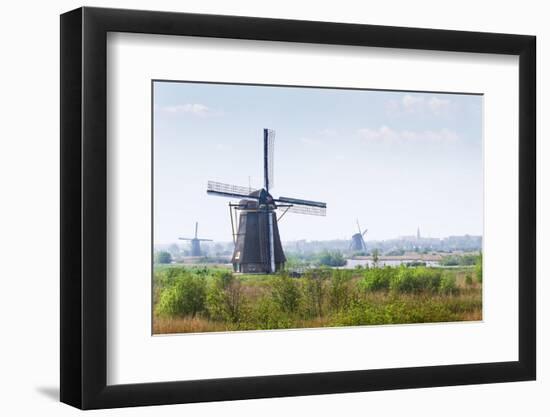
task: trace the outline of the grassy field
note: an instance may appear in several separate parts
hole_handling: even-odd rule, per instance
[[[284,273],[269,275],[237,275],[222,267],[195,267],[170,265],[156,267],[154,275],[154,315],[153,326],[155,334],[245,330],[306,328],[387,324],[424,323],[482,320],[481,268],[477,267],[443,268],[411,267],[391,267],[349,270],[331,269],[313,269],[297,279]]]

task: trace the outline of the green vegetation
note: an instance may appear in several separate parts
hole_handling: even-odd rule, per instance
[[[476,260],[475,266],[475,270],[476,278],[481,285],[483,276],[482,269],[482,254],[480,251],[479,255]]]
[[[285,273],[266,275],[237,275],[222,267],[188,267],[172,265],[157,265],[154,274],[154,333],[165,333],[318,327],[474,320],[481,320],[481,286],[472,280],[473,268],[385,267],[381,268],[345,269],[320,268],[308,270],[298,278],[294,278]]]
[[[472,266],[476,264],[480,255],[473,254],[469,254],[457,255],[453,254],[453,255],[444,256],[439,262],[441,266]]]
[[[345,266],[347,262],[343,254],[339,251],[323,251],[320,253],[307,255],[290,253],[286,254],[287,259],[286,266],[287,269],[304,269],[312,267],[326,266],[335,267]]]
[[[337,267],[346,265],[347,262],[343,255],[340,251],[336,251],[332,252],[328,251],[323,251],[319,256],[318,260],[318,264],[324,266],[328,266]]]
[[[204,312],[206,295],[206,283],[204,277],[199,275],[195,275],[185,270],[183,273],[177,275],[172,283],[165,290],[161,292],[157,308],[160,315],[191,315],[193,318],[199,312]]]
[[[166,251],[160,251],[155,253],[155,263],[160,264],[170,264],[172,261],[172,257],[170,253]]]

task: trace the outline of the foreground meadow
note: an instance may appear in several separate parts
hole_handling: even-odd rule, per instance
[[[481,269],[471,267],[459,268],[391,267],[349,270],[337,269],[321,269],[311,270],[299,277],[292,277],[285,273],[269,275],[236,275],[225,269],[209,267],[164,266],[156,268],[154,274],[154,290],[153,333],[158,334],[241,330],[286,329],[365,325],[473,321],[482,319]]]

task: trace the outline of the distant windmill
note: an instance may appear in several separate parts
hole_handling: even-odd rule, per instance
[[[212,241],[212,239],[206,239],[198,238],[198,222],[196,222],[195,227],[195,233],[194,238],[192,238],[180,237],[179,240],[183,240],[190,241],[191,243],[191,256],[196,257],[202,256],[201,255],[201,251],[200,242],[203,241]]]
[[[269,193],[274,184],[273,169],[274,139],[275,131],[264,128],[263,137],[264,187],[254,191],[249,187],[243,187],[210,181],[208,183],[207,190],[208,194],[240,199],[239,204],[229,203],[231,221],[235,246],[232,261],[235,271],[247,273],[273,273],[283,268],[286,258],[283,251],[279,234],[278,222],[286,212],[326,216],[326,203],[314,201],[283,197],[276,199]],[[233,215],[236,210],[240,211],[237,233],[235,233]],[[283,210],[282,214],[277,218],[275,211],[277,209]]]
[[[350,250],[354,252],[365,252],[367,251],[366,244],[364,240],[364,236],[365,236],[368,230],[369,229],[362,230],[359,224],[359,221],[357,220],[358,233],[355,233],[352,237],[351,243],[350,246]]]

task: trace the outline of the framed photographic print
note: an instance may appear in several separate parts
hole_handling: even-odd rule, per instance
[[[535,259],[535,37],[529,36],[228,16],[91,8],[81,8],[61,15],[61,401],[85,409],[533,380],[536,374]]]

